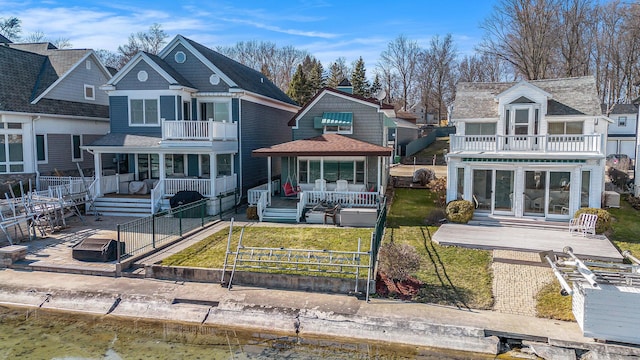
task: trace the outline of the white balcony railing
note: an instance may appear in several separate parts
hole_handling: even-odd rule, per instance
[[[229,193],[235,191],[237,187],[237,176],[234,174],[227,176],[217,177],[215,180],[215,187],[216,195]]]
[[[535,152],[548,153],[559,152],[563,153],[568,152],[577,152],[602,153],[602,134],[558,135],[550,135],[451,135],[451,152],[460,151],[508,152]]]
[[[237,140],[238,136],[237,123],[233,122],[203,121],[191,121],[187,120],[183,121],[162,120],[162,140],[194,140],[199,141],[230,140]]]

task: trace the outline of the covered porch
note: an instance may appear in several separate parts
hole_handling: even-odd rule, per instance
[[[364,209],[345,211],[366,214],[365,209],[377,210],[384,192],[388,175],[388,163],[393,149],[375,145],[336,134],[327,134],[313,138],[298,140],[252,151],[254,157],[267,157],[268,175],[272,180],[272,166],[274,161],[279,161],[282,172],[279,179],[263,184],[248,191],[248,204],[256,207],[260,221],[315,222],[325,222],[324,213],[334,211],[337,216],[332,216],[332,220],[339,221],[341,213],[346,209]],[[374,217],[376,215],[362,215]]]
[[[94,143],[86,148],[95,154],[95,197],[99,198],[112,194],[119,194],[118,198],[125,198],[129,196],[148,196],[150,204],[149,214],[168,208],[168,199],[180,191],[196,191],[207,198],[219,198],[236,192],[238,182],[235,167],[237,148],[214,149],[203,145],[184,144],[180,146],[162,146],[159,138],[153,137],[127,135],[118,146],[98,146]],[[213,207],[231,208],[235,203],[235,197],[232,196],[223,203],[211,201]],[[218,213],[220,209],[209,208],[209,213]],[[108,135],[100,141],[108,142]]]

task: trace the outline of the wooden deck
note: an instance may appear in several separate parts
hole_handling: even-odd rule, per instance
[[[441,245],[492,250],[496,249],[532,252],[537,252],[553,250],[558,255],[563,254],[562,250],[566,246],[572,247],[575,255],[582,259],[587,259],[614,262],[622,262],[623,257],[609,240],[603,235],[584,237],[570,234],[567,227],[567,231],[554,230],[539,228],[530,228],[503,226],[490,226],[455,224],[443,224],[433,236],[433,240]]]

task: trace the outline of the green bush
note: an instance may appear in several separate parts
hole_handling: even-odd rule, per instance
[[[447,204],[445,212],[449,221],[455,223],[462,223],[466,224],[472,219],[474,211],[474,207],[472,202],[467,200],[453,200]]]
[[[607,232],[611,230],[611,217],[608,211],[603,209],[595,208],[581,208],[574,214],[574,218],[578,218],[582,213],[590,214],[594,214],[598,216],[596,227],[596,233],[601,234]]]

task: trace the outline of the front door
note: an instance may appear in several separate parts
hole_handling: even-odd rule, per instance
[[[510,170],[495,170],[493,213],[496,214],[513,215],[514,193],[514,171]]]

